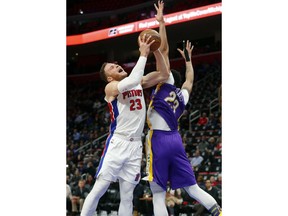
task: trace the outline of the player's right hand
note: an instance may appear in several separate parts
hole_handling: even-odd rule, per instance
[[[149,44],[149,41],[151,37],[151,35],[149,36],[148,37],[145,33],[141,38],[139,35],[138,40],[140,55],[143,56],[147,57],[148,56],[150,52],[150,48],[151,44],[152,44],[156,41],[154,40],[152,40]]]

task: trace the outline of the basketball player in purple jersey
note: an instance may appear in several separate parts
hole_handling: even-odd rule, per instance
[[[178,131],[178,120],[181,116],[189,99],[193,87],[194,73],[191,57],[193,48],[188,40],[185,45],[183,41],[183,50],[177,49],[185,60],[186,64],[186,79],[181,88],[180,76],[176,76],[178,71],[172,70],[168,79],[165,83],[159,83],[151,96],[151,100],[147,112],[147,121],[149,128],[145,143],[147,168],[146,166],[147,175],[144,179],[150,181],[150,187],[153,194],[153,207],[155,216],[168,216],[165,200],[167,184],[169,180],[172,189],[184,188],[187,193],[193,198],[199,202],[214,216],[222,215],[220,207],[214,198],[203,190],[198,186],[190,163],[186,155],[181,136]],[[154,4],[157,11],[156,19],[159,23],[159,31],[161,39],[161,44],[160,48],[166,61],[167,66],[170,71],[170,65],[168,56],[169,50],[163,14],[164,5],[163,1],[158,1],[158,7]]]
[[[96,175],[96,181],[92,189],[86,198],[81,212],[81,216],[92,216],[96,210],[99,200],[107,190],[111,182],[119,180],[120,192],[120,202],[118,216],[132,216],[133,208],[133,192],[135,187],[139,182],[141,177],[140,174],[142,155],[142,142],[141,137],[145,123],[146,111],[143,89],[155,85],[159,82],[166,80],[169,76],[169,72],[162,54],[159,49],[153,52],[154,56],[159,65],[159,71],[152,72],[143,77],[145,65],[150,51],[150,46],[155,41],[148,42],[151,36],[143,35],[143,38],[138,37],[140,56],[130,75],[127,78],[127,72],[124,71],[122,67],[117,64],[111,63],[104,63],[100,70],[100,75],[102,79],[108,83],[105,88],[105,99],[109,105],[111,122],[110,129],[110,133],[107,139]]]

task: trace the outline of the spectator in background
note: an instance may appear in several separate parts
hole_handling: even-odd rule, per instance
[[[81,135],[80,134],[80,133],[77,128],[74,128],[73,133],[73,141],[78,141],[79,140]]]
[[[77,164],[77,168],[79,171],[80,175],[82,175],[84,170],[84,163],[85,162],[81,161]]]
[[[217,177],[216,184],[217,182],[217,187],[220,189],[222,189],[222,175],[220,172]]]
[[[84,163],[88,163],[88,162],[93,160],[93,156],[94,156],[92,152],[92,149],[91,148],[87,150],[87,152],[84,157],[83,161]],[[88,164],[87,165],[88,167]]]
[[[96,172],[96,169],[93,164],[92,161],[89,161],[87,164],[86,168],[84,169],[84,173],[86,173],[92,176],[95,176]]]
[[[219,151],[223,150],[222,149],[222,137],[220,136],[217,140],[216,149]]]
[[[72,213],[76,214],[78,211],[77,205],[79,205],[79,212],[81,212],[83,205],[85,199],[89,192],[89,191],[85,186],[85,180],[80,179],[78,183],[78,187],[72,192]]]
[[[209,120],[207,125],[216,127],[219,122],[219,120],[215,118],[214,114],[212,113],[210,113],[209,118]]]
[[[213,152],[215,152],[213,151],[218,149],[216,149],[216,145],[215,138],[214,137],[210,137],[208,140],[209,146],[208,144],[207,150],[209,154],[209,155]]]
[[[204,190],[205,188],[205,184],[203,175],[201,175],[199,174],[197,178],[197,183],[200,188]]]
[[[201,139],[197,147],[197,148],[200,152],[201,153],[205,152],[208,146],[209,146],[209,142],[208,142],[206,137],[204,134],[201,138]]]
[[[81,174],[78,168],[76,168],[74,174],[71,179],[71,186],[74,187],[78,184],[79,180],[81,180]]]
[[[194,157],[192,157],[191,162],[190,161],[192,167],[193,167],[194,170],[198,170],[198,169],[203,161],[204,160],[202,156],[200,155],[200,151],[198,150],[196,150],[194,154]]]
[[[101,107],[101,103],[100,100],[96,99],[95,100],[95,101],[93,105],[93,109],[97,110]]]
[[[88,113],[83,113],[81,114],[79,110],[79,113],[76,117],[74,121],[76,125],[77,123],[79,125],[85,118],[87,114]]]
[[[84,127],[83,131],[82,129],[81,140],[81,141],[85,142],[89,140],[89,137],[90,135],[88,131],[87,127]],[[81,148],[81,143],[80,146]]]
[[[101,125],[99,134],[102,135],[108,132],[106,129],[106,127],[102,126]]]
[[[217,183],[214,176],[210,176],[211,187],[212,186],[214,187],[217,186]]]
[[[69,170],[68,168],[66,171],[66,184],[70,185],[71,181]]]
[[[209,121],[209,117],[208,119],[206,112],[203,112],[197,123],[197,125],[204,126],[202,125],[207,125]]]
[[[95,181],[93,177],[94,175],[87,174],[87,175],[85,183],[85,186],[90,192],[92,188],[95,182]]]
[[[168,187],[166,195],[166,204],[168,209],[169,215],[170,216],[176,216],[175,211],[175,205],[180,205],[181,203],[182,205],[183,199],[181,196],[181,189],[178,189],[174,190],[169,187]]]
[[[78,163],[83,161],[83,155],[81,153],[77,153],[79,154],[73,159],[73,163],[75,164],[79,164]]]

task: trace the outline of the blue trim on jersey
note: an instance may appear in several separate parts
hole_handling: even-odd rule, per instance
[[[98,175],[98,174],[100,171],[102,167],[103,161],[104,159],[109,146],[110,141],[113,135],[114,134],[110,134],[107,139],[105,145],[104,151],[102,157],[101,155],[101,159],[98,167],[97,173],[95,175],[95,179]]]
[[[103,161],[105,157],[107,150],[108,150],[110,141],[113,136],[115,130],[117,125],[117,118],[119,114],[119,111],[117,105],[117,99],[111,102],[112,107],[112,111],[109,113],[113,113],[114,115],[114,120],[115,121],[111,122],[110,129],[110,134],[107,139],[105,145],[104,151],[99,164],[97,172],[95,175],[95,179],[97,177],[102,167]]]
[[[116,128],[117,124],[117,118],[119,115],[119,111],[117,105],[118,100],[116,99],[111,102],[113,114],[114,114],[114,120],[115,121],[111,122],[110,128],[111,134],[113,134]]]

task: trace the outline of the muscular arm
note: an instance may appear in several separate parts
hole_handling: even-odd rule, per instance
[[[182,89],[187,89],[187,90],[189,94],[190,95],[192,91],[193,84],[194,78],[194,72],[191,60],[188,62],[186,62],[186,79],[182,86]]]
[[[164,17],[163,14],[164,4],[162,0],[158,0],[158,7],[155,3],[154,5],[155,9],[156,9],[157,13],[155,16],[156,19],[159,23],[159,32],[161,40],[160,50],[164,57],[164,58],[169,71],[170,70],[169,53],[169,47],[166,30]],[[156,63],[156,67],[158,71],[159,69],[159,64]]]
[[[144,73],[144,69],[147,61],[147,57],[143,56],[140,56],[135,66],[129,76],[125,78],[118,83],[118,89],[120,93],[126,91],[139,84],[140,84],[142,78]]]
[[[163,82],[167,80],[169,76],[170,72],[167,67],[163,56],[159,49],[154,52],[153,53],[156,59],[156,61],[159,66],[159,71],[155,71],[148,74],[142,78],[142,82],[141,83],[143,88],[148,88],[153,86],[161,82]]]
[[[164,5],[163,1],[158,0],[158,7],[155,3],[154,6],[157,12],[156,19],[159,23],[159,32],[161,39],[161,44],[158,50],[157,50],[153,53],[156,59],[156,70],[158,71],[151,72],[145,76],[143,78],[141,83],[143,88],[148,88],[165,81],[169,78],[170,72],[170,67],[168,55],[169,50],[167,38],[166,34],[165,23],[163,15],[163,11]]]
[[[182,86],[182,89],[187,89],[187,90],[189,94],[190,95],[192,91],[193,84],[194,78],[194,71],[192,63],[192,57],[191,59],[192,51],[194,46],[191,46],[191,42],[187,41],[186,44],[186,48],[185,48],[185,46],[183,50],[177,49],[185,60],[186,68],[186,73],[185,75],[186,79]],[[187,50],[187,53],[185,58],[185,52],[184,54],[185,49]],[[188,53],[188,56],[187,55]],[[188,60],[187,58],[188,57]]]

